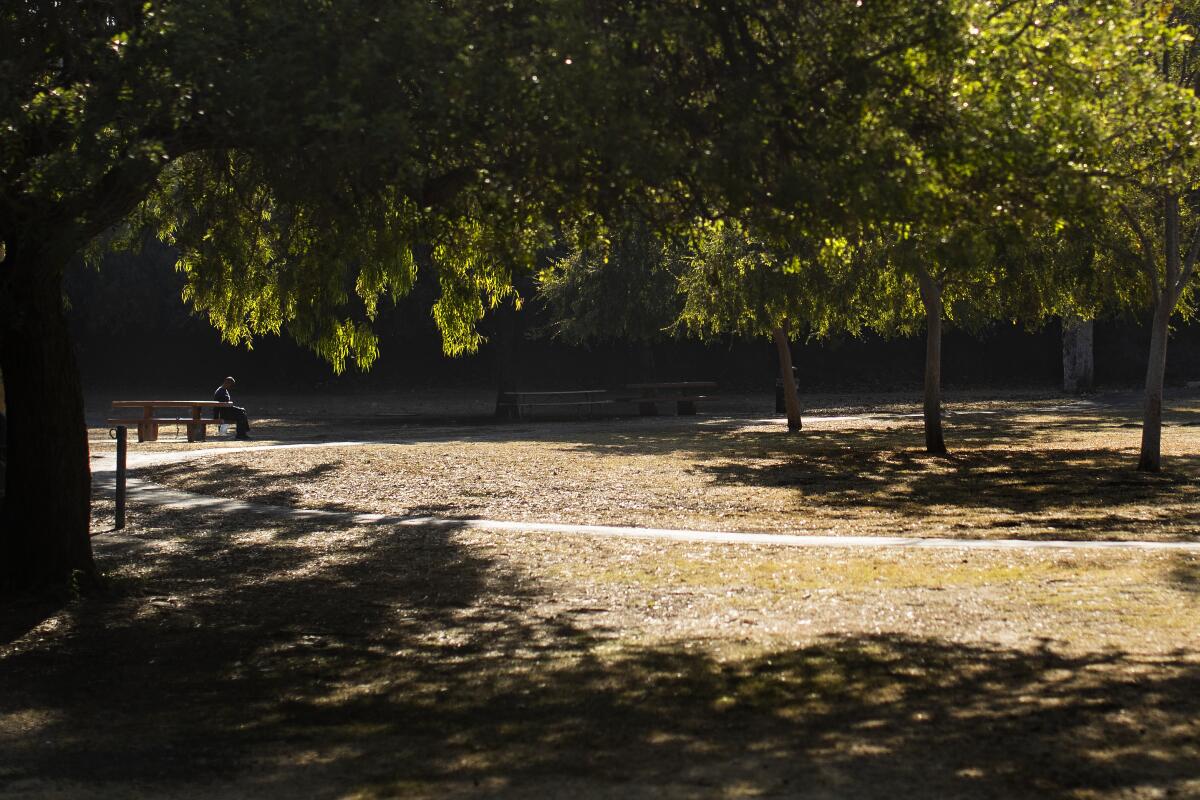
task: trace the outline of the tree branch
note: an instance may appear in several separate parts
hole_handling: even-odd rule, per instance
[[[1182,265],[1181,273],[1174,288],[1176,296],[1182,293],[1195,273],[1196,262],[1200,257],[1200,223],[1198,223],[1193,230],[1190,247]]]
[[[1142,268],[1150,280],[1155,297],[1159,296],[1161,288],[1153,255],[1153,248],[1140,222],[1125,204],[1121,203],[1119,207],[1122,215],[1133,231],[1139,242],[1143,258]]]

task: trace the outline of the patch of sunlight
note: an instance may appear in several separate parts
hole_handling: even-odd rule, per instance
[[[43,709],[21,709],[15,711],[0,713],[0,742],[8,740],[12,743],[28,742],[28,737],[38,736],[44,730],[62,720],[62,714]]]

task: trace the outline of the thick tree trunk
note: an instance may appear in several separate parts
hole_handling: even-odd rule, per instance
[[[87,434],[80,381],[63,310],[61,287],[62,264],[36,253],[27,256],[16,248],[10,248],[0,266],[0,368],[4,376],[8,428],[5,496],[0,513],[0,590],[18,591],[70,580],[85,584],[94,581],[95,573],[90,542],[90,479]]]
[[[1076,317],[1063,317],[1062,324],[1063,388],[1066,393],[1078,394],[1089,392],[1093,389],[1094,379],[1094,367],[1093,322]]]
[[[802,430],[802,412],[797,389],[793,376],[793,366],[789,339],[786,322],[773,330],[773,337],[777,347],[786,408],[789,433]]]
[[[1138,466],[1139,471],[1159,472],[1161,468],[1161,437],[1163,393],[1170,320],[1176,300],[1166,291],[1156,304],[1153,318],[1145,387],[1145,400],[1141,448]]]
[[[923,409],[926,452],[941,455],[947,452],[944,440],[940,397],[941,373],[942,296],[940,284],[922,267],[918,267],[918,274],[922,302],[926,313],[927,333],[924,381],[924,398]]]

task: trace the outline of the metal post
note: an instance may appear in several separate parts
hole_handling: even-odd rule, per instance
[[[127,426],[117,426],[116,481],[115,512],[115,529],[123,529],[125,525],[126,473],[127,436],[128,432]]]

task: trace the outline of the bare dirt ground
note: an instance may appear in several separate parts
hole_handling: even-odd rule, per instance
[[[131,506],[131,527],[114,535],[110,501],[97,497],[94,547],[113,588],[101,596],[22,602],[0,614],[0,797],[541,797],[1054,798],[1200,798],[1200,560],[1196,555],[1115,551],[867,551],[707,545],[332,522]],[[548,451],[557,463],[595,456],[603,482],[609,456],[584,436],[628,434],[625,422],[518,426],[493,441]],[[1166,482],[1135,486],[1144,499],[1172,498],[1179,515],[1198,511],[1178,471],[1196,469],[1186,435],[1191,410],[1176,406],[1168,441],[1175,451]],[[706,477],[703,441],[735,448],[737,430],[662,419],[659,439],[684,439],[645,456],[656,462],[678,450]],[[1088,443],[1047,448],[1052,462],[1080,471],[1122,462],[1137,434],[1115,421],[1091,462],[1076,454]],[[843,446],[897,441],[889,428],[851,435],[813,428],[821,448],[778,456],[846,451]],[[408,447],[459,446],[467,461],[482,459],[463,430],[421,428]],[[265,497],[282,466],[263,469],[252,452],[222,456],[199,472],[246,465]],[[1002,471],[1021,438],[990,422],[978,440],[1010,435],[1010,456],[971,461]],[[914,455],[888,475],[903,476],[926,461]],[[750,425],[745,435],[765,450],[773,445]],[[959,417],[950,435],[953,447],[969,430]],[[652,435],[654,422],[633,421],[636,437]],[[1031,488],[1054,477],[1049,470],[1024,478]],[[918,442],[877,449],[913,454]],[[1074,419],[1037,424],[1075,430]],[[950,470],[939,481],[955,482],[970,473]],[[625,494],[635,498],[646,484],[628,482]],[[871,469],[888,469],[887,460],[869,457]]]
[[[1010,405],[989,401],[959,402],[947,423],[951,457],[937,459],[921,452],[921,419],[887,414],[822,416],[809,421],[804,433],[787,437],[776,419],[725,416],[638,418],[449,429],[410,428],[391,431],[392,443],[367,446],[253,452],[232,460],[223,455],[144,471],[145,478],[177,488],[298,507],[530,521],[822,534],[993,538],[1174,540],[1200,537],[1200,399],[1176,401],[1163,434],[1167,472],[1149,476],[1133,470],[1141,431],[1127,410],[1091,403],[1066,406],[1058,399]]]

